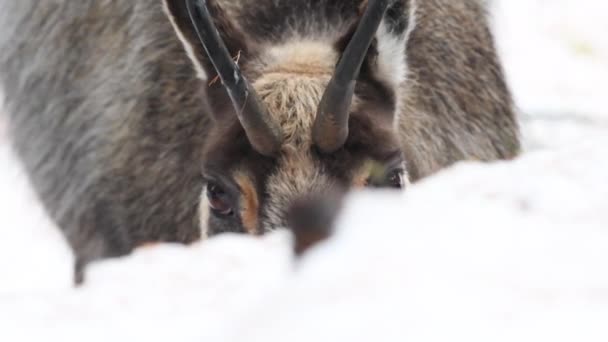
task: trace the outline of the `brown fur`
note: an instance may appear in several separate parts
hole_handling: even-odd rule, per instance
[[[258,224],[259,222],[258,214],[260,209],[258,196],[255,185],[249,177],[243,173],[239,173],[233,177],[238,184],[241,191],[241,218],[244,229],[248,234],[255,235],[259,234]]]
[[[402,100],[399,121],[399,130],[413,180],[418,180],[460,160],[479,160],[486,161],[514,158],[520,150],[518,127],[511,98],[504,79],[502,68],[495,51],[493,38],[488,28],[485,10],[479,1],[427,0],[417,2],[416,25],[408,43],[407,56],[409,66],[408,81],[401,85]]]

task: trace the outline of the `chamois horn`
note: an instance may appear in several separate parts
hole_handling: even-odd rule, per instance
[[[371,44],[389,6],[395,0],[369,0],[365,11],[354,34],[342,55],[334,73],[326,89],[319,105],[316,119],[313,128],[312,136],[315,144],[323,153],[332,153],[341,148],[347,140],[349,112],[357,80],[360,70]]]
[[[269,157],[278,155],[281,145],[281,135],[280,128],[272,122],[267,110],[253,88],[232,59],[224,42],[220,36],[207,7],[207,0],[185,0],[189,14],[196,32],[210,60],[228,93],[237,114],[238,120],[244,129],[250,143],[257,152]]]

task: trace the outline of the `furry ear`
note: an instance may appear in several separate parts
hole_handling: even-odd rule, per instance
[[[383,20],[380,25],[375,38],[367,54],[366,60],[363,66],[362,72],[370,73],[373,78],[394,89],[398,87],[405,80],[407,72],[406,51],[406,46],[408,37],[414,26],[414,9],[411,0],[397,0],[389,8]],[[337,46],[338,51],[343,52],[350,41],[359,23],[357,20],[346,34],[338,41]],[[361,14],[366,9],[367,1],[364,1],[360,9]]]
[[[409,35],[414,27],[414,21],[415,15],[413,5],[411,0],[398,0],[389,8],[383,21],[380,26],[376,36],[378,56],[375,67],[378,78],[387,82],[390,86],[397,87],[405,80],[407,72],[406,51],[406,46]]]
[[[190,17],[185,0],[163,0],[164,10],[184,47],[188,56],[193,63],[198,77],[204,80],[215,77],[216,71],[207,56],[206,52],[199,39]],[[249,51],[246,44],[246,39],[243,33],[232,23],[230,19],[215,0],[204,0],[203,2],[207,7],[222,38],[231,56],[245,57]]]

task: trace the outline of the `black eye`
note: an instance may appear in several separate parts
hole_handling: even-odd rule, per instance
[[[389,186],[395,188],[400,189],[404,188],[405,184],[405,179],[404,171],[401,169],[397,169],[392,171],[388,173],[387,181]]]
[[[209,205],[213,213],[219,216],[230,216],[234,213],[232,205],[230,200],[228,196],[224,190],[217,184],[211,182],[207,184],[206,193],[207,197],[209,201]]]

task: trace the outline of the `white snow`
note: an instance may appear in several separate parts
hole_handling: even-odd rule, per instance
[[[608,40],[604,37],[608,29],[608,23],[605,19],[608,5],[605,1],[589,0],[494,0],[494,27],[498,37],[498,45],[505,61],[505,67],[518,104],[523,110],[524,130],[529,148],[562,146],[588,138],[590,130],[594,135],[602,134],[608,127],[608,111],[605,105],[608,86]]]
[[[0,341],[109,341],[145,340],[150,341],[448,341],[608,341],[608,298],[608,111],[603,106],[608,70],[608,24],[604,19],[608,3],[590,0],[495,0],[494,25],[509,78],[522,114],[522,123],[527,152],[515,161],[490,164],[462,163],[417,185],[405,194],[365,193],[353,195],[340,218],[336,235],[298,261],[291,256],[289,232],[279,232],[260,238],[228,235],[189,247],[166,245],[144,248],[127,258],[99,263],[90,270],[86,286],[77,290],[70,287],[72,257],[61,235],[44,214],[7,145],[4,126],[0,116],[0,273]]]

